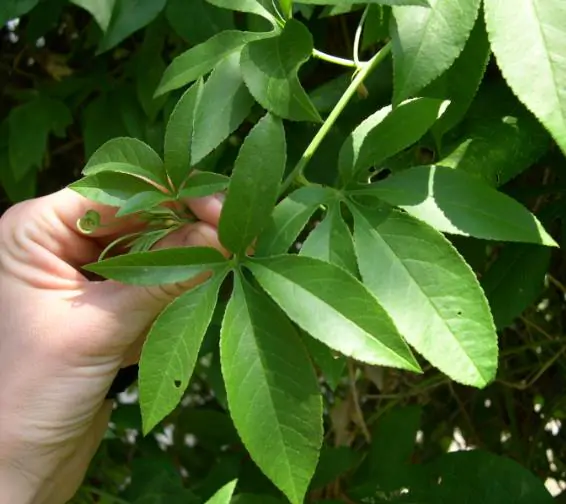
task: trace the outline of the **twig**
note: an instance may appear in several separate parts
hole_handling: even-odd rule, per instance
[[[351,360],[348,360],[348,368],[350,385],[355,411],[358,418],[359,426],[368,444],[371,443],[371,435],[365,422],[364,416],[360,406],[359,397],[356,385],[355,372],[353,364]]]

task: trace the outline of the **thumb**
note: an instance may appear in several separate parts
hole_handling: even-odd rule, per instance
[[[96,298],[96,304],[108,314],[112,314],[114,321],[114,342],[123,348],[132,345],[141,335],[145,334],[159,313],[172,301],[184,292],[206,280],[211,274],[205,273],[184,282],[153,286],[139,286],[127,285],[112,281],[101,282],[95,287],[96,291],[90,294]],[[229,255],[219,242],[217,232],[215,228],[203,222],[198,222],[184,227],[172,233],[156,245],[154,249],[201,246],[214,247],[226,255]],[[120,337],[115,337],[118,332]]]

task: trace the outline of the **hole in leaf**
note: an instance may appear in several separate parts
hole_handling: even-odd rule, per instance
[[[176,388],[180,388],[181,386],[181,382],[182,384],[181,380],[176,380],[175,379],[174,384]]]
[[[374,182],[383,180],[387,178],[392,173],[390,169],[386,168],[385,168],[378,171],[376,171],[372,173],[370,178],[371,182]]]

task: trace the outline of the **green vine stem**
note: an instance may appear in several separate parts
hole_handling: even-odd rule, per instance
[[[359,57],[361,40],[364,26],[370,7],[369,3],[364,10],[355,33],[354,43],[353,50],[353,61],[355,62],[356,66],[360,66],[361,63]]]
[[[297,164],[282,184],[280,194],[283,194],[289,187],[296,180],[304,184],[306,181],[303,174],[304,170],[323,140],[329,132],[359,87],[376,67],[384,61],[391,51],[391,42],[389,42],[369,61],[360,66],[352,81],[315,136],[304,152]]]
[[[357,68],[361,67],[365,63],[357,63],[354,61],[349,59],[343,58],[328,54],[316,49],[314,49],[312,53],[313,57],[317,58],[326,62],[346,67]]]

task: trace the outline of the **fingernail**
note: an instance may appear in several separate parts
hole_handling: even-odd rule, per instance
[[[220,192],[222,193],[216,193],[214,196],[216,199],[222,203],[224,203],[226,196],[224,192]]]

